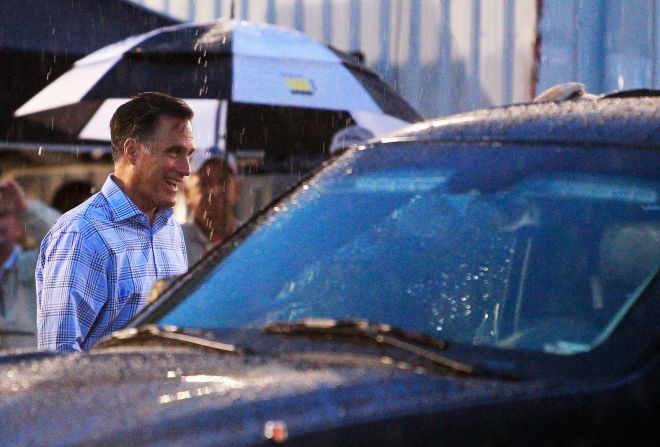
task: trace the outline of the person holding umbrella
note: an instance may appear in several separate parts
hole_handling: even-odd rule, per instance
[[[189,211],[189,221],[182,225],[190,265],[198,261],[211,246],[231,235],[237,226],[234,211],[236,205],[240,199],[241,187],[236,159],[232,153],[221,151],[217,146],[204,151],[197,151],[193,156],[191,162],[192,173],[184,185],[184,190]]]
[[[158,279],[184,273],[188,266],[182,230],[173,215],[178,187],[190,173],[189,159],[195,148],[191,123],[194,113],[184,101],[161,93],[148,92],[134,97],[116,110],[110,121],[114,173],[109,175],[101,190],[80,206],[62,216],[46,235],[41,245],[36,270],[38,345],[40,349],[69,352],[89,349],[98,341],[124,326],[147,302],[152,284]]]

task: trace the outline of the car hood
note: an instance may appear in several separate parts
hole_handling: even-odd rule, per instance
[[[547,386],[536,383],[468,378],[428,371],[409,364],[378,356],[334,353],[307,353],[301,356],[268,356],[252,355],[241,357],[204,350],[155,346],[151,347],[124,347],[80,354],[20,356],[0,362],[0,445],[148,444],[169,445],[254,445],[264,441],[264,423],[273,420],[283,420],[292,436],[388,418],[404,417],[415,413],[509,401],[522,395],[534,395]]]

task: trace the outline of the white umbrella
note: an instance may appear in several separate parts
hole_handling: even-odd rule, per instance
[[[325,156],[336,133],[349,126],[359,127],[364,135],[376,135],[394,130],[422,118],[413,108],[376,75],[346,54],[315,41],[305,34],[277,26],[222,19],[206,24],[183,24],[158,29],[103,48],[78,61],[71,70],[56,80],[16,111],[15,116],[35,121],[67,135],[73,140],[94,141],[109,141],[109,119],[119,105],[138,93],[145,91],[161,91],[184,99],[195,111],[194,128],[199,148],[212,146],[241,152],[261,154],[266,160],[315,159]]]

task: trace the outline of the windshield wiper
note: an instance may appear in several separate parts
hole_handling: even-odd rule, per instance
[[[493,373],[477,366],[468,364],[449,358],[427,348],[432,348],[436,350],[444,350],[448,344],[444,341],[413,331],[397,328],[387,324],[371,323],[367,320],[355,319],[336,320],[332,319],[303,319],[298,321],[288,322],[277,322],[263,326],[262,331],[267,334],[288,335],[333,335],[353,337],[362,337],[373,341],[377,343],[397,348],[405,351],[436,364],[462,374],[482,376],[502,376],[498,373]]]
[[[151,324],[133,328],[129,328],[116,331],[108,338],[96,344],[93,349],[99,349],[124,345],[128,342],[137,342],[155,340],[163,340],[180,344],[209,349],[220,352],[238,355],[244,355],[245,353],[241,348],[230,344],[214,341],[202,336],[203,332],[195,333],[191,330],[187,330],[176,326],[165,326],[161,327]]]

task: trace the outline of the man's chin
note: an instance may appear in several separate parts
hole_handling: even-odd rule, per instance
[[[158,208],[163,209],[173,208],[176,204],[176,200],[173,198],[171,199],[164,199],[159,202],[158,207]]]

